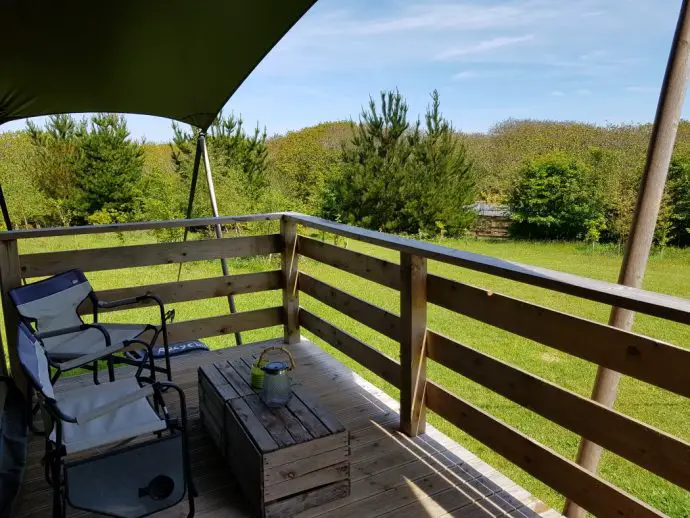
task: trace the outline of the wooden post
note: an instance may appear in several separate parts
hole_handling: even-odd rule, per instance
[[[671,160],[690,70],[690,13],[687,0],[683,0],[661,90],[643,176],[638,197],[630,235],[622,264],[618,282],[631,287],[641,287],[650,251],[669,166]],[[592,394],[594,400],[610,408],[616,400],[620,373],[599,366]],[[602,452],[602,447],[583,438],[578,453],[577,462],[589,471],[596,472]],[[613,306],[608,324],[629,331],[633,325],[634,312]],[[571,501],[566,501],[564,514],[570,518],[582,518],[586,512]]]
[[[298,277],[297,223],[284,217],[281,220],[281,234],[283,242],[282,251],[281,264],[283,279],[284,341],[287,344],[295,344],[300,342],[300,331],[298,317],[299,306]]]
[[[409,436],[413,437],[425,432],[426,348],[427,294],[427,263],[426,258],[401,252],[400,256],[401,270],[401,287],[400,291],[401,325],[400,357],[401,361],[400,411],[401,431]]]
[[[4,241],[0,243],[0,286],[5,327],[7,342],[6,353],[9,358],[9,362],[12,375],[14,377],[18,387],[23,390],[25,386],[25,380],[16,352],[17,327],[19,322],[19,317],[17,312],[8,295],[8,291],[13,288],[21,286],[21,274],[17,242],[15,239],[8,241]]]

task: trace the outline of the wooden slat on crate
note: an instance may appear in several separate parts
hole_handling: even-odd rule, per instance
[[[337,464],[332,465],[313,471],[283,482],[270,486],[264,488],[264,498],[268,502],[306,491],[311,489],[342,480],[346,480],[349,476],[349,462],[345,460]]]
[[[278,444],[268,432],[255,415],[245,400],[239,397],[228,402],[239,419],[249,432],[252,440],[257,446],[260,451],[265,452],[273,451],[278,449]]]
[[[237,371],[232,364],[237,360],[231,360],[224,362],[219,362],[214,365],[231,386],[232,386],[239,396],[245,396],[253,394],[254,392],[250,385]]]
[[[262,402],[258,394],[254,394],[243,398],[258,420],[268,432],[280,448],[296,444],[296,442],[289,432],[280,418],[274,414],[272,410],[266,407]]]
[[[266,506],[266,518],[280,518],[294,515],[306,508],[313,507],[345,497],[349,494],[350,488],[349,481],[340,481],[308,492],[303,494],[277,501]]]

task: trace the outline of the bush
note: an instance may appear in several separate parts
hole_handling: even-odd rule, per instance
[[[589,168],[583,163],[563,153],[555,152],[534,160],[524,165],[520,171],[518,180],[509,197],[509,206],[511,210],[513,222],[511,232],[518,237],[565,240],[582,239],[586,238],[592,241],[597,241],[604,226],[604,211],[599,191]]]

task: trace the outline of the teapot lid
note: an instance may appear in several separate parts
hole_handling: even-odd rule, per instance
[[[267,373],[270,374],[278,374],[284,371],[289,370],[289,366],[287,362],[279,361],[271,361],[261,368]]]

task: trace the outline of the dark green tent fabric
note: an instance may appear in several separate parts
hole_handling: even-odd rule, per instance
[[[180,0],[158,1],[124,0],[113,2],[86,0],[0,0],[0,123],[32,116],[61,113],[100,112],[135,113],[167,117],[207,129],[219,111],[251,71],[290,28],[311,6],[316,0]]]

